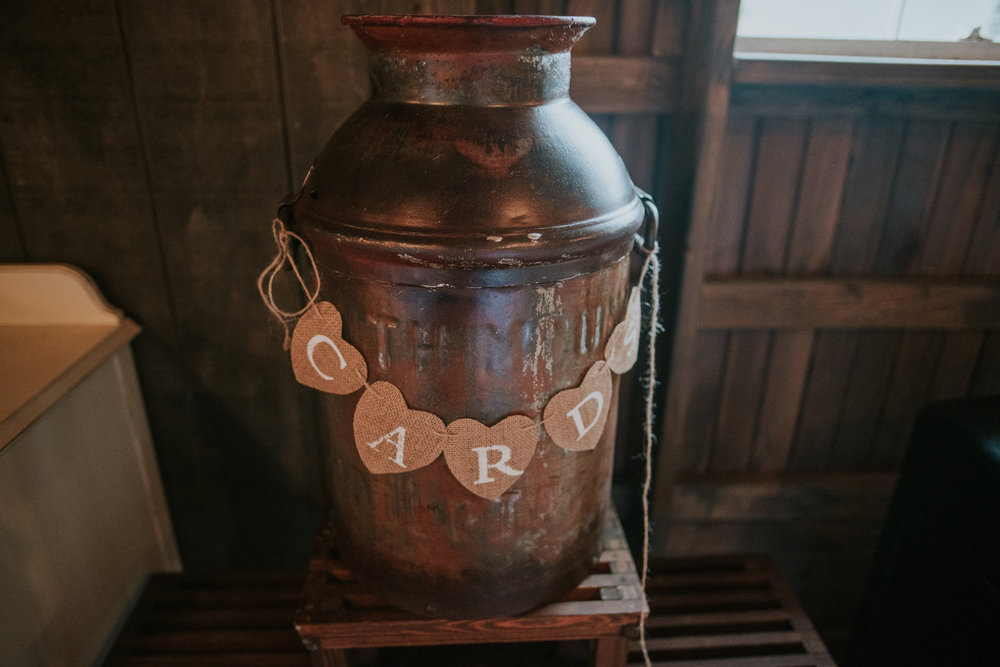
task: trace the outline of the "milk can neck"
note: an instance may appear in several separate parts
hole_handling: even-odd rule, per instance
[[[392,102],[493,106],[510,106],[540,104],[566,96],[570,88],[570,47],[594,21],[586,17],[515,16],[344,16],[342,21],[351,26],[369,51],[369,72],[373,99]]]

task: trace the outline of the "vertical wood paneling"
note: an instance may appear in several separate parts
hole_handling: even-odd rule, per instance
[[[854,138],[854,121],[849,117],[811,120],[798,197],[785,270],[790,275],[822,273],[829,269],[850,156]]]
[[[966,259],[962,271],[962,275],[1000,276],[1000,141],[993,154],[975,229],[972,235]]]
[[[3,148],[0,144],[0,262],[22,262],[27,260],[26,252],[16,218],[13,199],[9,183],[2,159],[3,153]]]
[[[817,274],[828,268],[853,134],[853,124],[850,119],[814,120],[810,125],[784,271],[789,274]],[[794,436],[811,356],[814,334],[812,330],[775,331],[751,464],[754,470],[778,471],[786,469]]]
[[[187,446],[185,474],[200,496],[175,509],[182,524],[197,516],[203,535],[184,552],[205,566],[290,558],[306,549],[322,497],[316,440],[315,425],[314,396],[291,377],[279,332],[253,289],[256,277],[274,253],[267,230],[270,217],[289,184],[271,6],[266,0],[206,5],[191,0],[164,4],[137,0],[122,4],[122,25],[130,56],[136,100],[161,231],[162,248],[176,304],[177,324],[198,426],[198,438]],[[261,554],[255,542],[267,530],[270,554]],[[197,500],[213,508],[210,513],[198,516]]]
[[[664,427],[682,429],[685,445],[682,459],[678,461],[679,470],[685,472],[708,472],[711,461],[716,425],[720,407],[721,390],[726,366],[729,334],[724,331],[704,331],[699,334],[692,364],[691,396],[683,424],[668,424]]]
[[[876,255],[883,221],[893,189],[904,128],[900,120],[867,118],[859,122],[853,144],[829,261],[829,271],[834,274],[863,275],[870,271]],[[850,417],[845,416],[845,403],[852,403],[855,396],[871,396],[871,378],[865,373],[854,375],[851,371],[856,358],[857,335],[852,332],[817,331],[814,336],[812,356],[789,465],[791,470],[823,470],[833,457],[841,458],[847,450],[837,446],[837,422],[847,420],[852,424],[848,432],[864,433],[867,429],[865,416],[855,411]],[[877,426],[878,414],[867,416],[876,420],[872,430]],[[883,365],[890,356],[877,361]],[[833,454],[834,447],[841,454]]]
[[[726,161],[723,152],[732,63],[732,47],[738,15],[738,2],[690,3],[686,8],[682,34],[684,59],[678,106],[673,119],[668,152],[663,149],[657,192],[666,220],[674,220],[661,231],[661,239],[666,242],[667,275],[679,283],[676,289],[677,313],[672,339],[673,346],[665,395],[662,438],[658,461],[655,505],[663,512],[669,511],[673,481],[679,473],[679,465],[687,459],[685,434],[681,426],[687,422],[692,399],[691,392],[700,337],[697,322],[701,283],[703,279],[717,197],[723,191],[719,186],[719,176]],[[672,3],[658,5],[658,19],[674,10]]]
[[[1000,395],[1000,332],[993,331],[985,335],[975,373],[972,378],[970,393],[977,396],[990,395]]]
[[[92,275],[110,300],[127,308],[143,325],[161,331],[171,329],[166,281],[157,255],[157,231],[150,214],[150,202],[133,114],[126,69],[113,4],[94,1],[56,7],[50,3],[5,5],[0,16],[0,50],[3,94],[0,98],[0,145],[14,209],[21,212],[18,224],[26,255],[35,261],[62,261],[76,264]]]
[[[891,360],[899,344],[900,333],[891,331],[864,331],[854,334],[852,342],[853,355],[839,415],[830,415],[834,436],[828,448],[827,468],[848,471],[862,471],[867,469],[868,455],[876,436],[880,422],[893,370]]]
[[[804,152],[806,129],[804,121],[780,119],[761,123],[754,167],[754,178],[741,261],[741,272],[754,274],[780,273],[784,267],[786,246],[791,227],[799,183],[800,166]],[[730,336],[727,367],[722,392],[712,466],[717,471],[743,470],[750,465],[761,419],[767,419],[776,414],[774,402],[785,388],[779,386],[786,378],[769,374],[769,356],[774,350],[772,333],[756,331],[735,331]],[[797,361],[790,358],[779,358],[774,366],[777,371]],[[770,386],[772,405],[768,406],[766,391]]]
[[[835,436],[835,427],[841,417],[844,399],[854,355],[856,334],[852,332],[832,331],[820,331],[815,334],[809,372],[805,387],[795,439],[790,455],[788,469],[795,471],[821,471],[826,469]]]
[[[720,167],[719,182],[725,184],[718,196],[714,211],[711,233],[711,246],[706,250],[705,273],[719,275],[736,274],[739,270],[744,236],[749,194],[753,178],[757,133],[757,118],[749,115],[736,115],[729,118],[723,149],[726,159]]]
[[[869,468],[876,470],[891,470],[897,468],[907,445],[912,423],[919,406],[927,401],[934,377],[934,370],[941,353],[942,335],[937,333],[917,332],[906,332],[901,337],[896,355],[891,379],[882,413],[878,432],[867,461]]]
[[[997,123],[957,122],[952,128],[925,237],[915,269],[922,275],[955,276],[961,274],[970,243],[973,238],[993,156],[997,146]]]
[[[890,191],[892,195],[887,213],[881,226],[882,232],[871,272],[880,275],[895,275],[913,268],[923,246],[930,220],[930,213],[936,194],[950,131],[950,124],[944,121],[916,120],[908,122],[900,154],[896,174]]]

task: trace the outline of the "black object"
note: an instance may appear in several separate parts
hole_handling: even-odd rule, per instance
[[[1000,396],[931,403],[919,414],[886,522],[855,632],[852,656],[857,665],[1000,665]]]

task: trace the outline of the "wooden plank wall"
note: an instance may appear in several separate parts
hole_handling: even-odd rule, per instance
[[[840,648],[847,637],[917,409],[931,400],[1000,393],[1000,81],[995,68],[980,67],[961,72],[905,66],[898,80],[882,66],[864,67],[736,60],[718,171],[705,197],[712,214],[692,223],[673,354],[657,480],[655,549],[672,554],[764,550],[774,554],[830,645]]]
[[[236,0],[228,2],[125,0],[10,0],[0,11],[0,261],[70,262],[92,274],[108,298],[141,323],[145,331],[135,344],[136,358],[179,544],[188,568],[201,569],[304,563],[325,499],[322,446],[313,393],[293,382],[277,328],[256,295],[254,281],[273,253],[268,224],[278,201],[298,184],[327,137],[367,95],[365,57],[358,41],[338,21],[342,13],[540,13],[596,15],[598,23],[576,48],[573,94],[615,141],[639,186],[655,192],[681,193],[664,205],[667,212],[684,209],[685,166],[693,148],[676,151],[675,93],[684,81],[682,36],[702,10],[685,0],[582,1],[398,0]],[[622,466],[635,466],[634,450],[621,453]]]
[[[827,92],[768,90],[737,84],[727,124],[716,206],[704,267],[693,365],[696,371],[686,420],[683,459],[675,463],[683,473],[835,472],[892,472],[898,469],[916,410],[927,401],[1000,391],[996,360],[1000,335],[1000,143],[1000,112],[987,102],[958,93],[932,98],[895,93],[873,94],[867,104],[846,104]]]

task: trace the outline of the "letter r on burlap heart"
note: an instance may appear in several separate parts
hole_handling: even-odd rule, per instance
[[[444,453],[448,467],[459,482],[472,493],[489,500],[497,499],[518,480],[533,457],[537,442],[537,428],[533,420],[523,415],[512,415],[489,428],[477,420],[466,418],[448,424]]]
[[[590,367],[581,384],[577,387],[559,392],[546,405],[543,415],[544,427],[551,439],[559,446],[570,451],[583,451],[593,449],[597,444],[603,432],[610,408],[613,386],[610,368],[606,362],[598,361]]]
[[[353,423],[355,442],[360,458],[368,470],[375,474],[406,472],[426,466],[435,460],[442,451],[445,434],[445,423],[432,413],[409,409],[399,389],[390,383],[379,381],[367,388],[356,406]]]
[[[325,392],[337,394],[351,394],[364,385],[367,378],[367,365],[361,353],[342,338],[342,318],[336,307],[328,302],[320,301],[307,311],[295,326],[291,341],[291,361],[296,380],[302,384]]]
[[[639,337],[641,322],[641,307],[639,289],[635,286],[630,293],[625,318],[615,326],[605,348],[605,359],[613,372],[620,375],[631,369],[638,357]]]

